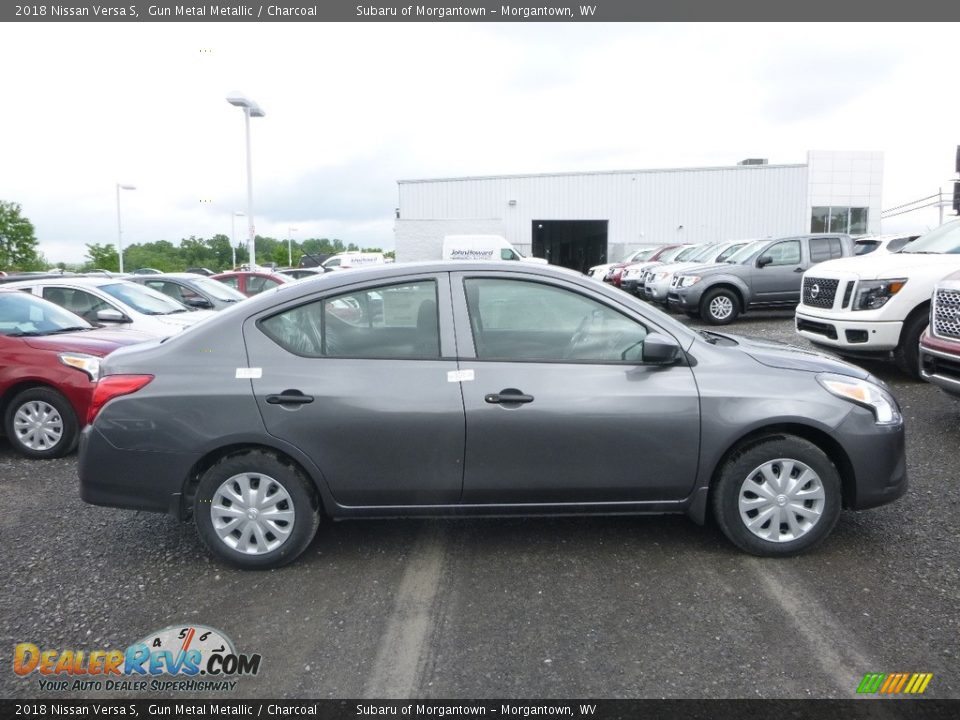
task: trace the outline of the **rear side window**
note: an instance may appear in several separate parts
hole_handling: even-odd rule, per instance
[[[440,351],[436,283],[432,280],[411,283],[382,286],[329,297],[288,310],[259,322],[260,329],[276,343],[290,352],[301,356],[321,358],[414,359],[440,358]]]
[[[828,260],[842,257],[842,248],[840,238],[810,238],[810,254],[812,263],[818,263]]]

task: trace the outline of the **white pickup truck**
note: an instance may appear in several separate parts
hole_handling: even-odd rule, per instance
[[[815,344],[829,347],[840,354],[870,358],[893,358],[902,369],[919,378],[919,340],[929,322],[930,300],[935,284],[946,275],[960,269],[960,220],[943,225],[922,236],[898,252],[881,255],[874,254],[822,262],[803,275],[801,298],[795,317],[797,332]]]

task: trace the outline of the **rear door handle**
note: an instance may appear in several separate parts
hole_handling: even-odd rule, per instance
[[[297,390],[286,390],[279,394],[274,394],[266,396],[266,401],[268,404],[283,405],[309,404],[315,400],[312,396],[308,396]]]
[[[534,397],[514,388],[509,388],[500,391],[500,393],[492,393],[485,396],[485,402],[492,404],[517,404],[530,403],[534,401]]]

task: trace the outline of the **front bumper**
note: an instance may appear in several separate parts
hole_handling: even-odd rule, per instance
[[[920,347],[920,374],[923,379],[941,388],[951,394],[960,397],[960,343],[952,343],[930,337],[928,333],[921,338]]]
[[[656,284],[648,282],[644,286],[644,295],[647,300],[666,304],[670,286],[669,282]]]
[[[629,293],[637,295],[642,292],[642,286],[640,278],[630,277],[631,278],[621,279],[620,288]]]
[[[868,509],[892,502],[905,494],[908,486],[906,463],[904,425],[892,426],[880,426],[875,423],[872,413],[861,408],[857,408],[844,419],[831,435],[840,442],[849,460],[852,473],[852,483],[844,483],[844,504],[848,509],[859,510]]]
[[[699,311],[699,303],[704,289],[699,283],[688,287],[671,287],[667,294],[667,303],[670,308],[682,311]]]
[[[843,319],[833,317],[829,314],[814,314],[798,307],[795,317],[796,330],[798,334],[814,343],[853,353],[871,354],[892,351],[898,346],[902,329],[902,321],[877,321],[850,319],[847,313]]]

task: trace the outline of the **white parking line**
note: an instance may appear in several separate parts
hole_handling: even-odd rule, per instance
[[[365,686],[365,696],[372,698],[406,698],[414,695],[427,658],[424,652],[432,622],[432,612],[442,574],[445,552],[445,527],[443,523],[434,522],[425,527],[410,551],[410,560],[397,589],[393,610],[388,620],[372,671]]]

